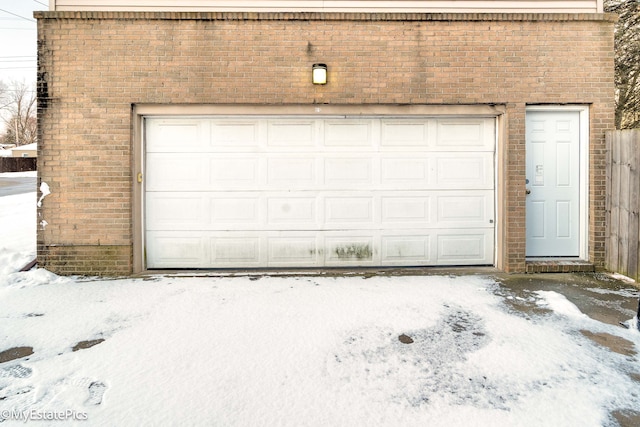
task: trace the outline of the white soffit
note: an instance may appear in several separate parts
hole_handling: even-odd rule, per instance
[[[263,0],[241,1],[189,0],[50,0],[49,7],[51,11],[178,11],[189,12],[193,11],[218,12],[222,11],[239,12],[359,12],[395,12],[455,13],[603,13],[602,0],[549,0],[527,1],[507,0],[484,1],[477,0],[455,1],[385,1],[381,0],[357,1],[342,0],[326,1],[309,0],[295,1],[277,1]]]

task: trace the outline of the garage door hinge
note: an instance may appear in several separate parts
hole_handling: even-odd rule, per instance
[[[139,172],[137,175],[137,181],[138,183],[142,183],[143,181],[143,176],[142,172]]]

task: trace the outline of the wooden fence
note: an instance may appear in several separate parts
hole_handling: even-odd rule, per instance
[[[0,172],[14,172],[35,171],[37,164],[37,158],[33,157],[29,158],[11,157],[0,157]]]
[[[640,261],[639,257],[640,235],[640,129],[609,132],[606,137],[607,145],[607,202],[606,212],[607,216],[606,265],[607,269],[623,274],[637,281],[640,281]]]

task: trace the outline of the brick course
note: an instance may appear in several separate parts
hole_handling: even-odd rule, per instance
[[[49,225],[38,230],[38,258],[40,265],[62,274],[127,274],[132,272],[132,185],[133,137],[132,106],[136,104],[215,104],[270,105],[327,103],[340,105],[385,104],[498,104],[507,106],[505,165],[498,165],[506,171],[503,258],[497,262],[505,271],[525,271],[525,106],[532,104],[590,104],[589,259],[598,267],[604,264],[605,147],[604,132],[613,128],[613,16],[605,14],[435,14],[92,12],[35,12],[38,19],[39,179],[49,184],[51,192],[39,210],[39,221],[45,219]],[[322,62],[329,64],[329,85],[315,86],[309,83],[311,63]]]

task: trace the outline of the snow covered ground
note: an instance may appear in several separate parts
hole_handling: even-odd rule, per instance
[[[109,279],[57,276],[43,269],[18,272],[35,254],[36,194],[0,197],[0,350],[21,349],[32,355],[0,363],[0,425],[22,425],[25,419],[46,421],[39,425],[147,426],[581,426],[618,425],[613,415],[640,409],[640,332],[590,319],[560,293],[551,291],[531,292],[526,299],[511,293],[490,276],[329,277],[320,275],[297,276],[173,277],[158,275],[145,278]],[[584,331],[625,339],[632,349],[624,354],[615,353],[589,339]],[[516,300],[528,310],[513,309]],[[627,290],[630,299],[638,293]]]

